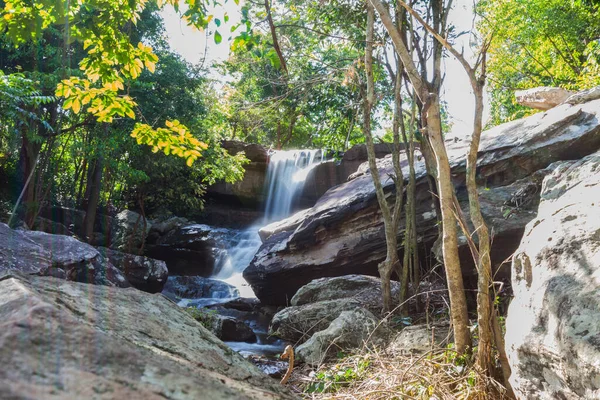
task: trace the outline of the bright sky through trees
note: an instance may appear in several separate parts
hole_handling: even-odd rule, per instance
[[[167,6],[161,12],[171,48],[184,57],[187,61],[195,64],[202,63],[205,68],[215,61],[219,62],[226,60],[229,54],[229,44],[227,40],[230,34],[230,27],[238,23],[240,19],[239,8],[233,1],[227,1],[224,7],[231,20],[221,26],[220,31],[224,39],[218,46],[206,32],[201,32],[185,24],[173,9]],[[474,100],[469,81],[461,65],[453,57],[447,57],[443,64],[446,75],[442,93],[443,100],[447,102],[452,125],[450,136],[463,136],[471,133],[474,107]],[[456,32],[471,31],[473,23],[472,0],[456,0],[450,16],[450,22],[456,26]],[[470,62],[473,54],[469,44],[471,37],[468,33],[457,39],[455,47],[459,49],[464,48],[464,54]],[[211,12],[217,15],[223,14],[223,9],[211,10]],[[483,120],[487,120],[487,105]],[[223,79],[218,76],[212,76],[217,79]]]

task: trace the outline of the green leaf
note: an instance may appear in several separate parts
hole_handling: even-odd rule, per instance
[[[215,31],[214,40],[216,44],[220,44],[222,41],[222,35],[217,31]]]

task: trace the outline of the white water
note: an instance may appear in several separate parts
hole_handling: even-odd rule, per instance
[[[213,278],[222,280],[236,287],[240,292],[241,297],[255,297],[254,293],[242,276],[243,271],[250,263],[261,245],[261,241],[258,232],[260,228],[268,224],[288,217],[294,209],[297,196],[301,193],[308,173],[312,168],[323,160],[322,150],[291,150],[289,151],[276,151],[271,154],[265,183],[266,199],[265,214],[262,221],[234,235],[231,245],[216,262],[216,273]]]

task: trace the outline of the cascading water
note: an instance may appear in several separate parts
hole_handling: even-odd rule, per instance
[[[294,211],[298,194],[302,191],[308,172],[324,159],[322,150],[291,150],[289,151],[275,151],[270,156],[265,184],[266,196],[265,213],[263,219],[257,224],[234,235],[229,248],[224,251],[217,261],[215,270],[217,271],[213,278],[222,280],[237,287],[242,297],[255,297],[251,289],[242,277],[242,273],[249,264],[261,245],[261,241],[258,232],[260,228],[270,223],[287,217]]]

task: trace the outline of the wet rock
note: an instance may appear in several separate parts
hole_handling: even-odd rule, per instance
[[[4,344],[0,349],[0,398],[113,399],[236,399],[295,398],[289,391],[229,348],[181,309],[161,296],[152,295],[133,289],[119,289],[103,286],[94,286],[43,277],[3,276],[0,280],[0,318],[3,322],[1,337]]]
[[[266,304],[285,305],[298,289],[313,279],[351,274],[377,275],[377,264],[385,258],[386,251],[383,224],[370,175],[364,173],[345,183],[328,190],[312,208],[300,212],[261,231],[263,244],[244,274],[259,299]],[[483,133],[478,160],[478,176],[484,216],[494,234],[492,261],[497,270],[517,247],[526,224],[535,217],[536,194],[528,194],[534,201],[519,203],[520,189],[537,184],[538,173],[554,162],[567,159],[579,159],[596,151],[600,146],[600,99],[580,105],[560,105],[548,111],[496,127]],[[416,163],[417,187],[417,235],[423,268],[430,266],[430,251],[438,235],[438,220],[423,162]],[[458,198],[463,210],[467,211],[468,203],[465,186],[465,157],[469,141],[459,141],[448,145],[448,152]],[[386,195],[391,199],[394,195],[394,184],[388,177],[392,163],[382,159],[381,176]],[[463,238],[460,253],[465,275],[475,276],[472,258]],[[404,176],[408,176],[407,162],[402,155],[401,160]],[[404,221],[400,222],[399,239],[404,237]],[[526,198],[529,189],[522,192]],[[398,253],[402,258],[402,247]]]
[[[25,236],[48,251],[50,255],[52,265],[51,270],[45,271],[40,271],[39,275],[48,275],[58,277],[63,277],[69,280],[99,285],[104,285],[122,287],[129,287],[130,285],[119,269],[101,256],[97,249],[90,245],[79,241],[72,237],[61,235],[55,235],[34,231],[24,232]]]
[[[217,228],[200,224],[194,224],[170,231],[167,235],[160,237],[154,245],[148,247],[146,255],[152,258],[165,261],[171,274],[177,275],[210,276],[214,273],[216,262],[223,251],[229,238],[234,235],[235,231],[223,228]]]
[[[233,286],[220,280],[206,278],[195,276],[169,276],[162,292],[165,296],[175,301],[183,299],[191,299],[210,298],[214,299],[225,298],[230,298],[239,296],[239,291]]]
[[[168,272],[165,262],[142,256],[124,253],[99,246],[98,250],[105,259],[121,271],[131,285],[138,289],[151,293],[157,293],[162,291],[164,286],[167,282]]]
[[[269,328],[269,334],[291,342],[304,342],[314,333],[324,329],[344,311],[353,310],[361,307],[361,303],[357,300],[351,299],[341,299],[339,300],[331,300],[297,306],[287,307],[275,314]]]
[[[349,311],[344,311],[336,318],[331,322],[327,328],[312,335],[310,339],[296,348],[296,354],[298,359],[312,365],[320,365],[326,358],[334,356],[340,351],[347,351],[363,347],[365,344],[372,345],[382,345],[390,334],[389,330],[385,324],[380,324],[376,317],[367,310],[360,308]]]
[[[538,87],[530,89],[517,91],[516,90],[515,95],[517,103],[526,107],[542,110],[548,110],[564,102],[570,96],[574,94],[574,92],[558,87]]]
[[[213,328],[213,331],[219,339],[225,341],[246,342],[253,343],[257,341],[257,337],[251,328],[246,323],[235,318],[222,316],[218,315],[215,319],[215,324]]]
[[[512,373],[510,380],[518,398],[567,399],[596,398],[600,396],[600,306],[600,161],[600,151],[577,161],[560,162],[551,166],[552,172],[546,176],[541,191],[541,200],[536,218],[528,224],[512,264],[512,279],[514,298],[509,307],[506,325],[506,346]]]
[[[124,210],[115,216],[112,228],[112,239],[110,247],[112,249],[132,254],[137,254],[143,246],[151,228],[152,223],[139,214],[129,210]]]
[[[288,368],[289,363],[284,361],[274,361],[263,357],[255,356],[249,356],[248,360],[258,367],[262,372],[269,376],[273,378],[279,379],[283,377]]]

